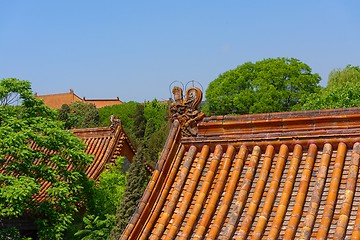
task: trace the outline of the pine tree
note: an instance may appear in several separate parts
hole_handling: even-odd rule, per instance
[[[116,225],[111,232],[110,239],[118,240],[122,232],[125,228],[136,209],[146,187],[149,177],[149,175],[145,167],[145,160],[146,150],[140,146],[133,162],[130,167],[127,178],[127,182],[125,190],[123,199],[118,208],[116,215]]]
[[[147,121],[144,115],[144,105],[139,103],[136,106],[135,110],[133,115],[134,127],[133,131],[136,138],[140,139],[140,140],[144,138],[145,131],[146,127],[146,121]]]

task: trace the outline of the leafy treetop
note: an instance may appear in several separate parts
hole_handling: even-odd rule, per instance
[[[307,65],[294,58],[278,58],[274,59],[265,59],[256,63],[248,62],[241,65],[220,75],[219,77],[210,83],[206,93],[207,104],[204,109],[207,113],[220,115],[231,114],[240,114],[270,112],[287,111],[297,104],[304,95],[316,92],[320,89],[319,83],[321,78],[318,74],[313,74],[311,68]]]
[[[327,85],[327,88],[339,88],[345,85],[354,84],[358,83],[360,79],[360,67],[358,66],[354,66],[348,65],[343,69],[334,69],[330,72]]]
[[[40,239],[61,239],[63,231],[68,227],[72,220],[72,216],[82,196],[83,184],[86,178],[83,171],[85,167],[92,159],[84,153],[85,146],[78,138],[71,133],[63,130],[63,123],[55,120],[57,114],[49,108],[44,106],[42,100],[36,99],[32,92],[30,82],[10,78],[0,80],[0,98],[2,103],[0,110],[0,219],[17,218],[27,214],[37,216],[37,224],[39,228]],[[52,184],[46,191],[44,199],[40,201],[33,197],[40,193],[41,185],[45,182]],[[10,99],[17,95],[17,107]],[[72,171],[67,170],[70,163]]]
[[[329,79],[326,88],[322,89],[319,93],[310,95],[302,101],[298,108],[298,109],[303,110],[311,110],[324,109],[339,108],[360,107],[360,67],[348,65],[344,69],[340,69],[332,70],[329,75]]]
[[[66,129],[77,128],[85,128],[98,127],[100,124],[100,116],[98,110],[94,104],[85,103],[83,102],[77,101],[68,105],[64,103],[58,111],[59,116],[59,120],[64,121]]]

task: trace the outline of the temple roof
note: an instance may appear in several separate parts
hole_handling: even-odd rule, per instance
[[[121,125],[117,125],[113,127],[92,128],[82,129],[75,129],[71,130],[76,136],[82,139],[87,146],[85,152],[95,157],[91,165],[88,166],[85,171],[88,177],[95,180],[98,180],[99,176],[105,168],[106,164],[113,164],[117,158],[121,156],[125,156],[131,163],[136,151],[130,140],[123,129]]]
[[[147,188],[136,211],[122,235],[121,239],[286,239],[332,238],[337,239],[349,238],[360,239],[360,186],[359,169],[360,147],[360,108],[245,115],[239,116],[220,116],[206,117],[197,124],[197,131],[195,135],[184,134],[184,125],[181,119],[174,119],[166,144]]]
[[[122,127],[121,124],[119,124],[112,127],[93,128],[81,129],[77,129],[71,130],[76,136],[83,140],[87,147],[85,151],[88,154],[94,156],[92,163],[86,167],[85,172],[87,177],[94,180],[98,180],[101,174],[106,168],[106,164],[114,164],[116,159],[121,156],[125,156],[131,163],[136,151]],[[46,191],[50,186],[50,182],[43,182],[41,188],[40,193],[34,198],[40,201],[46,197]],[[69,172],[70,170],[71,166],[69,166]]]
[[[125,156],[131,162],[136,152],[134,147],[120,124],[115,124],[111,127],[92,128],[82,129],[77,129],[71,130],[78,138],[82,139],[87,146],[85,152],[93,156],[94,157],[92,163],[86,167],[85,172],[88,178],[98,180],[100,175],[106,168],[106,164],[114,164],[116,159],[121,156]],[[46,191],[50,186],[51,182],[44,181],[41,185],[40,193],[33,198],[41,202],[46,196]],[[4,166],[0,167],[0,172],[4,171]],[[71,171],[71,165],[69,165],[67,170]],[[32,146],[35,150],[36,146],[33,142]],[[52,153],[45,149],[45,151]]]
[[[112,99],[92,99],[84,98],[86,97],[81,98],[76,94],[74,92],[71,88],[70,91],[67,93],[48,94],[44,95],[36,95],[37,98],[43,99],[45,105],[53,109],[60,109],[64,103],[68,105],[71,104],[75,102],[82,102],[86,103],[93,104],[98,108],[120,104],[122,104],[122,102],[119,98],[119,97]]]

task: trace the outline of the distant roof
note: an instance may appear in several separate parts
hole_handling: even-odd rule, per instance
[[[55,109],[60,109],[63,104],[71,104],[77,101],[94,104],[97,108],[101,108],[102,107],[115,105],[124,103],[119,99],[119,97],[112,99],[91,99],[81,98],[77,95],[76,95],[72,89],[67,93],[59,93],[55,94],[37,95],[36,93],[36,97],[44,100],[44,104],[49,107]]]
[[[83,140],[87,147],[85,151],[86,153],[94,156],[92,163],[86,167],[85,172],[87,177],[91,179],[98,180],[101,174],[106,168],[106,164],[114,164],[116,159],[121,156],[126,156],[131,163],[136,151],[122,127],[121,124],[119,124],[113,127],[94,128],[82,129],[77,129],[71,130],[76,136]],[[35,198],[39,200],[47,196],[45,192],[48,187],[47,185],[43,185],[40,194]]]
[[[328,238],[341,239],[360,239],[360,187],[359,170],[360,148],[360,108],[259,114],[236,116],[213,116],[199,120],[198,124],[190,129],[183,122],[192,122],[187,116],[180,114],[174,120],[167,141],[152,177],[136,211],[120,239],[277,239],[324,239]],[[188,112],[180,106],[185,106],[181,98],[173,108]]]
[[[106,164],[114,164],[116,159],[121,156],[126,156],[131,163],[136,152],[135,148],[132,144],[129,138],[125,132],[121,125],[117,125],[113,127],[92,128],[82,129],[75,129],[71,130],[76,136],[83,140],[87,147],[85,151],[87,153],[94,156],[94,159],[91,165],[86,168],[85,172],[89,178],[97,180],[102,172],[105,168]]]
[[[114,164],[116,159],[120,156],[125,156],[131,163],[136,151],[134,147],[120,124],[116,124],[111,127],[94,128],[82,129],[77,129],[71,130],[76,136],[83,140],[87,147],[85,151],[87,153],[94,156],[92,163],[86,167],[85,172],[88,178],[98,180],[100,175],[106,168],[106,164]],[[33,198],[41,202],[46,196],[46,190],[50,187],[50,183],[44,181],[41,186],[41,192]],[[0,172],[4,172],[3,167],[0,167]],[[69,172],[71,167],[72,166],[68,166]],[[33,143],[34,147],[36,147]]]

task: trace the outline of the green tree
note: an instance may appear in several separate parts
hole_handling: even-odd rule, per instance
[[[107,214],[106,215],[105,219],[100,219],[100,216],[88,215],[83,218],[85,225],[84,229],[82,229],[77,232],[76,232],[74,236],[78,239],[85,240],[105,240],[109,238],[110,232],[114,225],[115,217],[115,215],[111,215]]]
[[[168,112],[168,105],[165,103],[161,103],[155,99],[150,102],[141,103],[129,102],[118,105],[101,108],[99,110],[102,125],[109,125],[109,121],[111,114],[119,117],[125,130],[125,131],[130,138],[132,142],[136,147],[140,146],[148,150],[146,152],[147,156],[145,158],[148,164],[153,165],[157,160],[167,136],[168,130],[167,116]]]
[[[160,103],[155,99],[150,102],[145,102],[144,107],[144,117],[146,120],[146,125],[144,133],[142,145],[144,149],[144,155],[146,160],[146,164],[151,166],[155,166],[161,152],[164,144],[166,140],[169,129],[169,126],[167,118],[168,110],[168,105],[164,103]]]
[[[339,108],[360,107],[360,69],[358,66],[354,67],[349,65],[343,69],[332,70],[330,74],[327,86],[318,93],[309,95],[308,97],[303,99],[301,103],[297,109],[304,110],[330,109],[335,108]]]
[[[103,126],[108,126],[111,124],[110,121],[110,116],[112,115],[117,116],[119,117],[126,132],[132,132],[134,125],[133,119],[134,113],[136,108],[139,103],[132,101],[128,102],[125,102],[121,104],[111,106],[107,106],[99,109],[100,119],[102,127]]]
[[[86,198],[84,199],[86,208],[86,212],[78,215],[76,220],[72,226],[67,232],[68,238],[74,240],[83,239],[81,240],[90,239],[108,239],[111,230],[115,225],[115,218],[116,210],[122,199],[124,193],[126,182],[126,175],[123,168],[124,157],[120,157],[115,161],[116,165],[108,164],[105,170],[102,172],[98,181],[89,180],[86,189]]]
[[[210,83],[206,91],[207,104],[204,108],[204,111],[211,114],[223,115],[228,114],[240,114],[270,112],[285,111],[289,111],[297,104],[304,95],[316,92],[320,90],[319,82],[321,78],[318,74],[311,73],[311,68],[307,65],[294,58],[278,58],[274,59],[265,59],[256,63],[248,62],[243,64],[232,70],[226,72]]]
[[[120,158],[116,160],[115,165],[107,165],[107,169],[101,173],[99,181],[95,182],[96,181],[91,180],[87,199],[90,201],[86,204],[87,210],[87,214],[98,216],[101,218],[104,218],[106,214],[110,214],[115,215],[117,207],[120,203],[124,193],[126,184],[126,175],[123,169],[124,157],[120,157]]]
[[[71,133],[63,130],[63,123],[55,120],[57,114],[52,110],[44,105],[42,100],[36,99],[32,92],[30,82],[11,78],[0,80],[0,212],[0,216],[2,220],[21,217],[25,214],[36,216],[40,239],[61,239],[63,233],[71,223],[73,219],[73,214],[77,211],[78,205],[83,196],[83,187],[86,179],[83,169],[91,160],[90,156],[84,153],[85,146],[82,141]],[[40,193],[42,183],[48,183],[49,187],[45,193]],[[39,194],[43,196],[42,201],[36,198]],[[71,172],[67,169],[71,165]]]
[[[162,103],[155,99],[150,102],[145,102],[144,105],[144,116],[147,122],[151,120],[155,131],[161,128],[164,122],[167,122],[168,108],[168,104],[166,103]],[[149,135],[149,134],[144,133],[144,136]]]
[[[113,230],[111,235],[111,239],[117,239],[128,222],[135,210],[147,184],[149,173],[146,169],[146,165],[155,165],[164,144],[168,131],[167,116],[167,104],[161,103],[155,100],[143,104],[131,102],[119,105],[100,109],[100,118],[108,121],[111,115],[119,116],[126,132],[131,138],[132,142],[136,143],[138,150],[127,174],[126,186],[124,196],[118,207],[116,215],[116,225]]]
[[[147,121],[144,115],[144,105],[139,103],[136,106],[135,110],[132,117],[133,119],[132,134],[137,138],[135,139],[136,143],[134,143],[138,146],[143,141],[146,129],[146,123]]]
[[[149,119],[152,119],[155,124],[155,128],[156,130],[160,128],[163,122],[166,122],[167,111],[168,107],[167,104],[161,103],[155,99],[150,102],[140,103],[131,101],[118,105],[104,107],[99,109],[99,112],[102,126],[110,126],[110,116],[113,115],[119,117],[125,130],[127,134],[140,139],[144,137],[146,129],[146,124]]]
[[[22,237],[19,231],[19,230],[14,227],[11,228],[1,229],[0,230],[0,239],[5,240],[29,240],[33,239],[29,237],[28,238],[24,237]]]
[[[147,137],[144,143],[146,146],[145,159],[147,159],[146,163],[150,165],[151,166],[155,166],[159,158],[167,137],[169,130],[169,125],[167,122],[163,122],[159,129],[154,130],[151,134],[147,135]],[[152,121],[150,121],[152,120],[148,121],[147,129],[151,128],[149,126]]]
[[[343,69],[334,69],[330,72],[327,85],[327,88],[338,88],[344,85],[357,84],[360,80],[360,67],[358,66],[354,66],[348,65]]]
[[[128,223],[131,217],[135,211],[138,204],[142,196],[147,184],[148,180],[148,173],[145,167],[145,149],[139,148],[137,153],[130,167],[127,177],[125,192],[121,202],[117,210],[116,217],[116,224],[111,233],[110,239],[118,239]]]
[[[136,148],[141,141],[139,136],[143,130],[143,125],[141,124],[140,126],[135,124],[136,119],[135,118],[135,112],[140,111],[140,114],[137,115],[138,118],[142,118],[143,114],[141,112],[142,111],[139,107],[140,103],[135,102],[132,101],[124,103],[118,105],[108,106],[99,109],[100,118],[101,120],[101,126],[110,126],[110,116],[118,116],[121,121],[122,126]],[[139,121],[142,122],[142,120]]]
[[[91,104],[77,101],[69,105],[65,104],[58,110],[59,120],[64,121],[66,129],[77,128],[85,128],[98,127],[100,124],[100,116],[98,110],[94,104]]]

